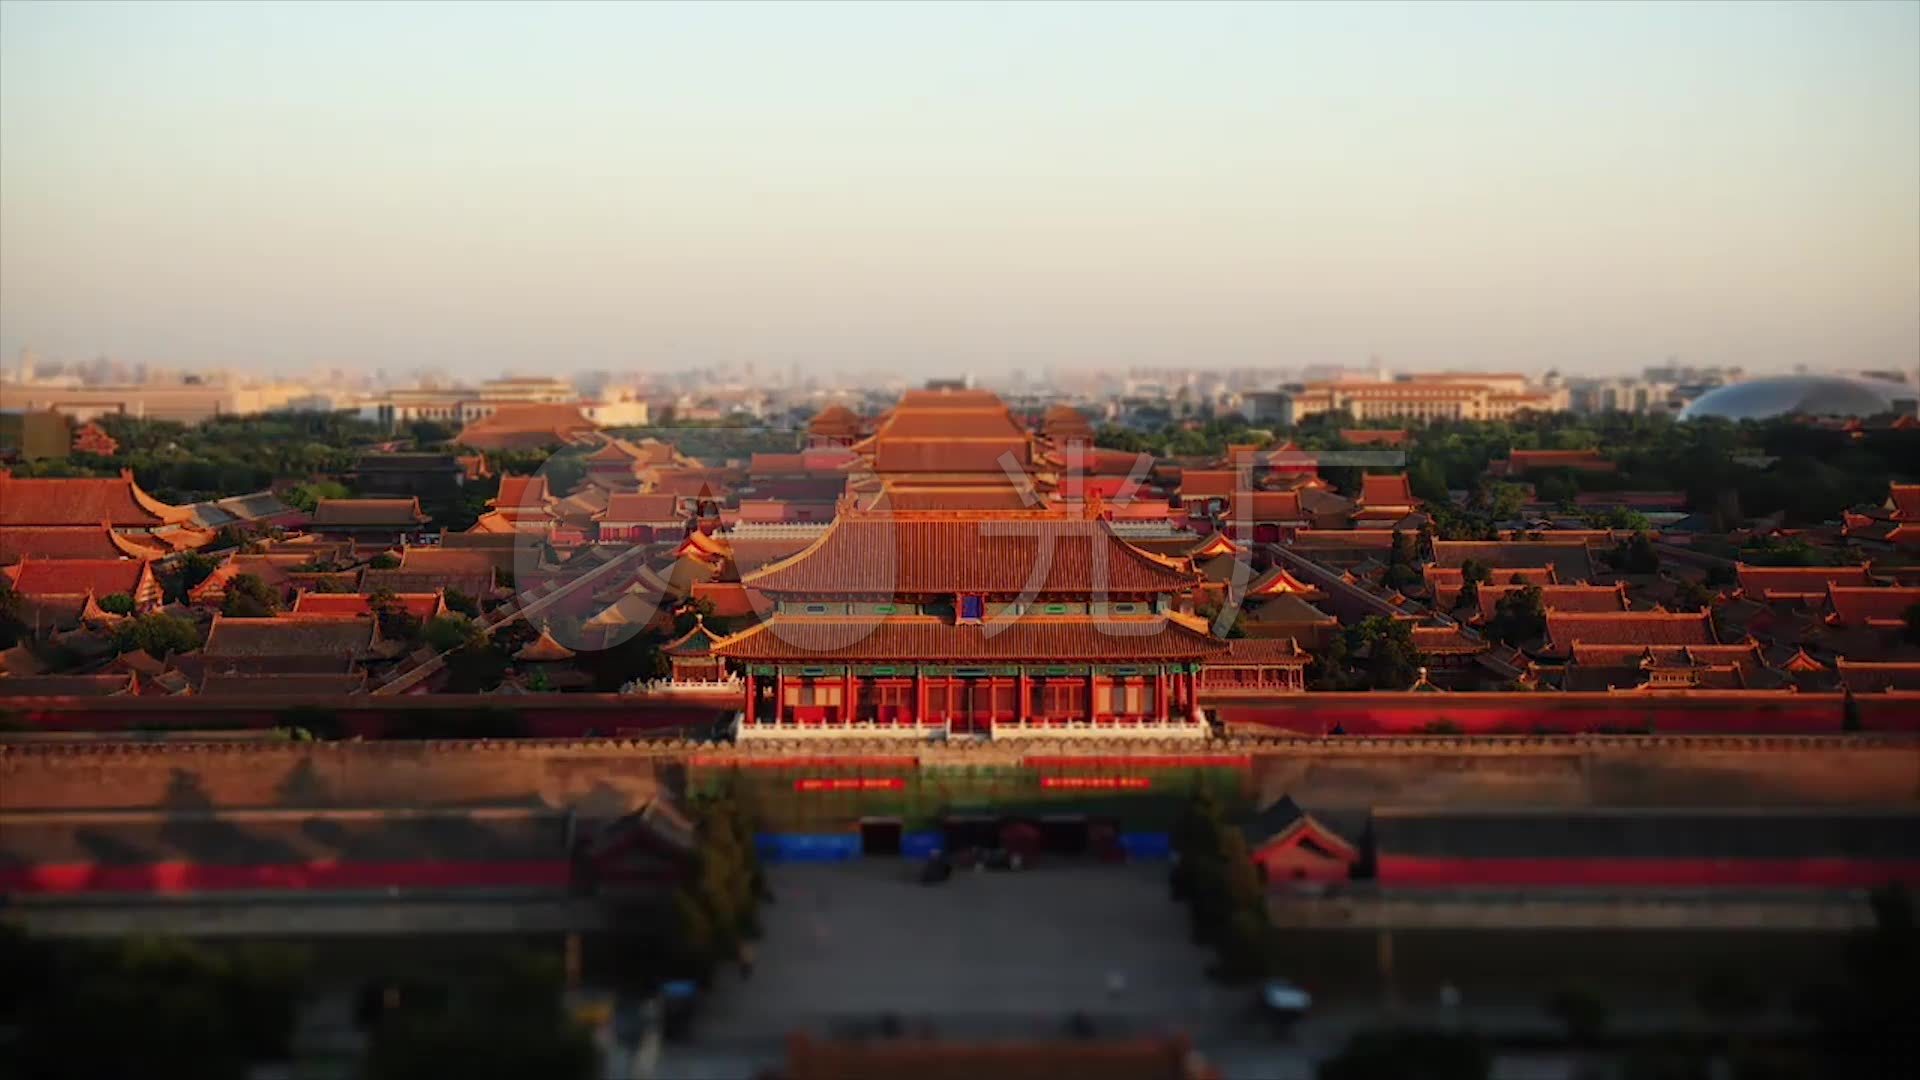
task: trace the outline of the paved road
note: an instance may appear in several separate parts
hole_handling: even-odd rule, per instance
[[[719,976],[692,1044],[666,1046],[651,1076],[676,1080],[744,1080],[780,1062],[787,1032],[843,1033],[874,1025],[889,1012],[909,1031],[924,1023],[939,1037],[977,1039],[1055,1037],[1064,1032],[1068,1015],[1084,1012],[1100,1030],[1116,1033],[1184,1031],[1230,1080],[1305,1078],[1355,1030],[1388,1021],[1550,1033],[1559,1030],[1540,1005],[1547,993],[1572,986],[1598,993],[1614,1007],[1610,1025],[1623,1031],[1672,1026],[1698,1017],[1692,994],[1705,973],[1721,970],[1768,977],[1782,991],[1831,979],[1841,954],[1834,934],[1623,934],[1516,931],[1396,931],[1394,993],[1385,992],[1373,932],[1283,930],[1282,945],[1298,977],[1316,992],[1316,1013],[1285,1043],[1255,1021],[1249,992],[1224,988],[1205,978],[1208,954],[1188,941],[1184,909],[1167,899],[1163,865],[1050,864],[1023,874],[963,873],[942,886],[920,886],[910,862],[874,859],[848,865],[771,867],[778,902],[763,910],[767,930],[750,980],[728,970]],[[464,950],[454,937],[432,935],[389,947],[378,941],[326,943],[344,985],[402,958],[380,951],[393,946],[434,970],[452,970]],[[310,1008],[301,1044],[323,1063],[299,1075],[334,1075],[359,1052],[341,991]],[[1566,1080],[1576,1071],[1562,1055],[1502,1057],[1495,1075],[1503,1080]],[[1451,1017],[1439,1008],[1437,990],[1444,982],[1458,986],[1465,1004]],[[608,1076],[643,1076],[612,1059]],[[1125,990],[1111,993],[1107,976],[1124,971]],[[529,943],[558,949],[551,933]]]
[[[767,930],[751,980],[727,972],[718,983],[693,1045],[667,1047],[657,1077],[744,1077],[778,1061],[786,1031],[854,1031],[892,1012],[909,1030],[924,1020],[936,1036],[985,1039],[1057,1036],[1071,1013],[1085,1012],[1101,1030],[1116,1032],[1184,1031],[1230,1080],[1273,1080],[1311,1076],[1315,1062],[1337,1051],[1354,1031],[1388,1021],[1548,1034],[1561,1030],[1541,1005],[1548,993],[1571,987],[1600,992],[1613,1007],[1611,1025],[1621,1031],[1664,1029],[1700,1020],[1692,997],[1701,977],[1718,970],[1777,976],[1776,985],[1811,984],[1829,976],[1839,954],[1834,935],[1796,933],[1623,935],[1514,931],[1397,933],[1394,993],[1385,993],[1372,934],[1295,930],[1283,939],[1317,998],[1315,1015],[1284,1043],[1256,1021],[1248,991],[1224,988],[1206,978],[1207,953],[1189,942],[1183,909],[1167,899],[1163,865],[1057,864],[1022,874],[964,873],[940,887],[915,884],[911,864],[874,860],[855,864],[772,868],[779,902],[766,909]],[[1577,1071],[1562,1054],[1503,1056],[1495,1073],[1504,1080],[1561,1080]],[[1454,984],[1465,999],[1451,1015],[1438,1004],[1441,984]],[[1116,970],[1127,974],[1124,993],[1109,994],[1106,976]]]

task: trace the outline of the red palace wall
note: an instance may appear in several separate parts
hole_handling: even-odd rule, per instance
[[[197,697],[129,697],[12,701],[0,697],[0,711],[17,730],[118,732],[163,729],[265,729],[303,722],[296,710],[320,710],[332,714],[346,736],[374,739],[405,734],[409,724],[432,723],[436,734],[456,738],[461,717],[480,712],[511,711],[531,738],[569,738],[708,728],[737,711],[736,695],[721,693],[654,701],[609,694],[577,694],[508,698],[486,695],[422,695],[370,698],[363,696],[297,700],[236,698],[226,701]]]
[[[1577,693],[1455,693],[1428,694],[1376,693],[1312,693],[1275,698],[1258,703],[1220,705],[1212,711],[1233,730],[1311,735],[1411,735],[1444,732],[1477,735],[1581,734],[1647,732],[1666,734],[1839,734],[1845,719],[1841,694],[1752,695],[1705,692],[1662,694]],[[1920,733],[1920,696],[1859,696],[1855,698],[1863,731]]]
[[[94,863],[44,864],[30,867],[0,866],[0,893],[67,894],[102,892],[165,894],[236,890],[321,890],[495,888],[534,888],[565,889],[571,881],[571,864],[565,859],[545,860],[441,862],[417,861],[385,862],[313,862],[258,865],[220,865],[179,862],[119,866]]]
[[[1837,694],[1745,695],[1717,693],[1640,694],[1572,693],[1423,693],[1279,693],[1264,701],[1218,705],[1210,710],[1232,730],[1253,734],[1396,736],[1431,734],[1510,735],[1639,733],[1720,735],[1839,734],[1843,725],[1843,701]],[[386,698],[348,697],[294,702],[285,699],[137,697],[0,700],[0,716],[17,729],[59,731],[123,731],[132,729],[269,728],[287,723],[288,710],[301,706],[334,712],[347,734],[372,739],[385,737],[411,717],[436,713],[451,724],[444,733],[456,735],[459,716],[481,710],[509,709],[522,719],[529,737],[564,738],[709,726],[740,708],[736,695],[718,693],[661,700],[606,694],[573,694],[507,699],[483,695],[415,695]],[[1920,696],[1864,695],[1856,699],[1863,731],[1920,734]]]
[[[1633,888],[1777,887],[1867,889],[1893,882],[1920,884],[1920,860],[1867,861],[1838,858],[1776,859],[1540,858],[1485,858],[1382,855],[1376,859],[1378,881],[1382,888]]]

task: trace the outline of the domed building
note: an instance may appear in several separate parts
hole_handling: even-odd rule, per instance
[[[1829,375],[1794,375],[1758,379],[1715,388],[1693,401],[1681,412],[1681,419],[1716,418],[1731,420],[1756,420],[1788,415],[1864,417],[1896,411],[1896,396],[1911,397],[1901,384]]]

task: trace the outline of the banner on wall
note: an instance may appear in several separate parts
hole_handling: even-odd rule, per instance
[[[804,777],[794,780],[793,789],[798,792],[874,791],[879,790],[895,791],[905,789],[905,780],[898,777]]]

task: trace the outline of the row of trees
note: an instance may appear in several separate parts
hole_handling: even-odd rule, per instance
[[[706,983],[718,965],[741,958],[761,931],[759,905],[771,896],[756,846],[753,816],[734,788],[694,799],[690,809],[694,824],[695,850],[691,871],[672,895],[671,935],[663,950],[670,974]]]
[[[1268,975],[1274,948],[1273,933],[1266,907],[1266,889],[1241,832],[1225,822],[1220,806],[1207,789],[1198,787],[1183,809],[1172,830],[1171,841],[1175,857],[1169,878],[1173,897],[1188,904],[1193,939],[1216,950],[1215,972],[1225,979],[1245,979]]]
[[[1912,972],[1920,961],[1920,930],[1910,895],[1896,885],[1871,894],[1875,925],[1846,939],[1841,982],[1804,987],[1785,1002],[1764,983],[1723,971],[1707,973],[1695,989],[1694,1002],[1711,1027],[1704,1031],[1672,1031],[1624,1036],[1610,1030],[1607,1003],[1590,992],[1571,988],[1549,995],[1542,1005],[1560,1023],[1569,1046],[1618,1055],[1616,1074],[1628,1080],[1667,1080],[1722,1075],[1739,1078],[1865,1080],[1912,1076],[1920,1062],[1920,998],[1911,989]],[[1340,1054],[1323,1063],[1318,1074],[1324,1080],[1482,1080],[1491,1074],[1492,1044],[1472,1031],[1380,1029],[1356,1033]],[[1756,1026],[1785,1004],[1806,1024],[1807,1036],[1766,1033]]]
[[[1405,690],[1416,682],[1425,659],[1413,641],[1411,625],[1407,620],[1380,616],[1370,617],[1331,636],[1324,647],[1315,654],[1307,674],[1311,688],[1318,690],[1354,690],[1358,689]]]
[[[258,945],[211,948],[171,939],[133,938],[103,942],[37,939],[4,923],[0,928],[0,1031],[11,1029],[13,1038],[0,1040],[0,1076],[150,1077],[159,1080],[243,1080],[256,1064],[287,1059],[305,983],[307,959],[301,950]]]
[[[1679,423],[1671,417],[1614,413],[1595,416],[1544,414],[1494,422],[1452,421],[1396,424],[1417,429],[1405,468],[1413,491],[1421,499],[1444,505],[1451,490],[1474,493],[1472,513],[1444,513],[1436,523],[1445,539],[1492,538],[1484,524],[1513,516],[1525,494],[1518,484],[1489,484],[1486,466],[1517,449],[1602,449],[1617,467],[1611,472],[1540,470],[1521,478],[1534,485],[1536,499],[1571,507],[1581,493],[1627,490],[1682,491],[1691,510],[1714,515],[1724,531],[1745,517],[1784,512],[1792,524],[1834,520],[1844,508],[1883,500],[1891,479],[1914,476],[1912,462],[1920,459],[1920,432],[1883,430],[1849,433],[1816,427],[1790,417],[1737,423],[1708,419]],[[1234,414],[1207,417],[1191,425],[1168,422],[1146,431],[1104,426],[1095,437],[1099,446],[1163,455],[1219,456],[1229,444],[1249,442],[1267,434]],[[1341,429],[1365,426],[1345,415],[1328,413],[1274,432],[1308,451],[1357,449],[1340,437]],[[1349,495],[1359,486],[1359,467],[1329,466],[1320,475]]]
[[[282,477],[319,477],[340,475],[350,470],[359,453],[388,437],[381,428],[345,413],[279,413],[245,417],[217,417],[195,425],[117,414],[102,416],[97,422],[120,446],[112,456],[78,454],[65,461],[39,461],[23,466],[38,476],[112,475],[124,468],[132,468],[139,483],[156,496],[170,502],[190,502],[263,490]]]
[[[281,491],[280,498],[296,509],[310,512],[320,499],[348,498],[356,492],[344,482],[362,454],[395,440],[384,427],[358,419],[349,413],[273,413],[244,417],[218,417],[194,425],[122,415],[103,416],[98,422],[120,445],[111,456],[77,454],[68,459],[17,463],[15,475],[54,477],[110,476],[130,467],[143,487],[164,501],[182,504],[261,491],[292,477],[302,481]],[[580,453],[537,450],[489,454],[495,475],[546,472],[553,491],[568,492],[585,476]],[[497,480],[474,483],[446,495],[423,497],[423,507],[439,526],[458,530],[470,527],[497,489]],[[448,443],[457,432],[443,426],[420,421],[402,434],[418,447],[457,449]]]
[[[499,1080],[539,1077],[557,1080],[590,1080],[601,1075],[600,1056],[590,1031],[569,1014],[564,1003],[562,966],[555,957],[514,950],[494,958],[493,964],[455,984],[409,982],[378,986],[378,996],[364,1001],[358,1019],[368,1032],[368,1051],[361,1074],[368,1080],[410,1080],[424,1075]]]

